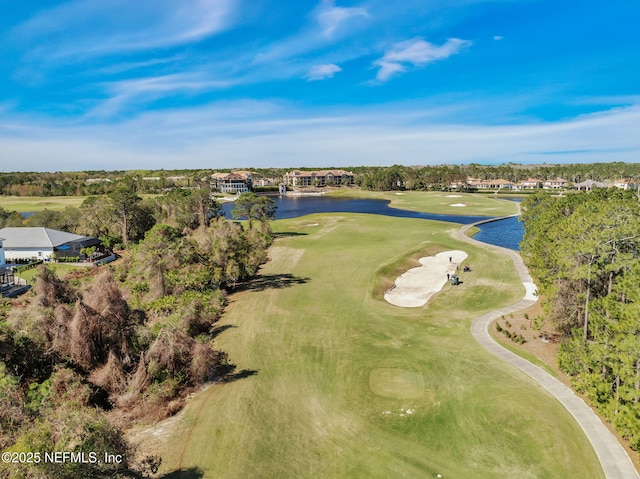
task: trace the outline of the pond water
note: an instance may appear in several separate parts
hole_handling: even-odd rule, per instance
[[[272,197],[277,206],[276,215],[277,219],[293,218],[316,213],[325,213],[338,212],[376,214],[395,217],[414,218],[443,221],[464,224],[474,223],[489,218],[485,216],[453,215],[444,215],[425,213],[399,209],[389,207],[389,200],[369,199],[339,198],[327,196],[311,196],[301,197],[289,196],[283,197]],[[474,238],[484,242],[517,250],[523,233],[522,226],[516,218],[487,223],[479,226],[480,231]],[[223,203],[222,208],[227,218],[231,218],[231,211],[234,206],[233,202]]]
[[[504,219],[486,223],[477,226],[480,230],[473,238],[479,241],[519,251],[524,232],[523,224],[519,221],[517,217],[511,217]]]

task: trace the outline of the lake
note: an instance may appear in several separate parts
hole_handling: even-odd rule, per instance
[[[484,216],[452,215],[443,215],[411,211],[389,207],[389,200],[367,199],[341,198],[326,196],[279,196],[272,198],[277,206],[276,219],[294,218],[317,213],[354,213],[375,214],[396,217],[426,219],[465,224],[474,223],[491,217]],[[519,243],[522,238],[523,232],[522,226],[515,217],[479,225],[480,232],[473,237],[477,240],[519,251]],[[231,211],[234,206],[233,202],[223,203],[222,208],[227,218],[231,218]]]

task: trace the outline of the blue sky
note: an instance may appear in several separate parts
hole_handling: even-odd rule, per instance
[[[0,171],[327,166],[466,163],[554,163],[610,161],[640,162],[640,2],[628,0],[438,0],[289,1],[285,0],[126,0],[31,1],[0,0]]]

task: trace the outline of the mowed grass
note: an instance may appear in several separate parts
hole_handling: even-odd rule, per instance
[[[6,210],[10,211],[27,212],[32,212],[41,211],[45,209],[56,211],[64,210],[67,207],[79,207],[87,197],[85,196],[63,196],[45,197],[27,196],[23,197],[15,196],[0,196],[0,206]]]
[[[78,266],[62,263],[47,263],[47,268],[51,269],[55,272],[58,277],[64,277],[67,273],[79,270],[79,269],[86,270],[88,267]],[[34,283],[36,277],[38,273],[38,268],[36,267],[24,271],[16,275],[22,278],[29,283]]]
[[[218,343],[239,369],[257,373],[225,384],[216,384],[193,397],[162,453],[164,473],[182,471],[184,477],[227,478],[391,478],[441,477],[508,478],[603,478],[596,456],[576,423],[563,407],[527,377],[486,352],[473,339],[468,331],[473,316],[516,301],[524,294],[508,257],[455,241],[447,234],[457,225],[371,215],[325,214],[275,222],[275,228],[291,235],[277,239],[271,251],[271,260],[260,272],[270,287],[235,294],[220,324],[230,327],[219,336]],[[423,308],[407,309],[397,308],[382,300],[380,290],[389,280],[382,277],[408,261],[407,256],[419,256],[418,247],[429,253],[451,249],[466,250],[472,273],[462,273],[460,287],[446,286]]]
[[[63,210],[67,207],[79,207],[88,196],[55,196],[49,197],[27,196],[22,197],[18,196],[0,196],[0,206],[8,211],[27,212],[35,212],[45,210],[59,211]],[[158,196],[153,194],[143,194],[139,195],[142,199]]]
[[[332,192],[330,196],[379,199],[385,199],[390,201],[390,206],[395,208],[440,214],[482,216],[505,216],[517,213],[517,204],[491,195],[451,192],[428,192],[420,191],[384,192],[346,189]],[[452,206],[460,203],[466,206]]]

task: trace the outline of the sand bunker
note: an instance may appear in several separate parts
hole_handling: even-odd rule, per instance
[[[462,197],[462,195],[446,195],[447,198],[458,198]]]
[[[461,203],[456,203],[454,204],[450,204],[450,206],[457,207],[464,207],[468,205]]]
[[[439,253],[431,257],[425,257],[418,259],[422,266],[410,269],[397,278],[394,285],[384,296],[385,300],[396,306],[405,307],[419,307],[424,305],[436,292],[440,291],[447,281],[447,273],[453,274],[458,266],[468,257],[464,251],[456,250]]]

